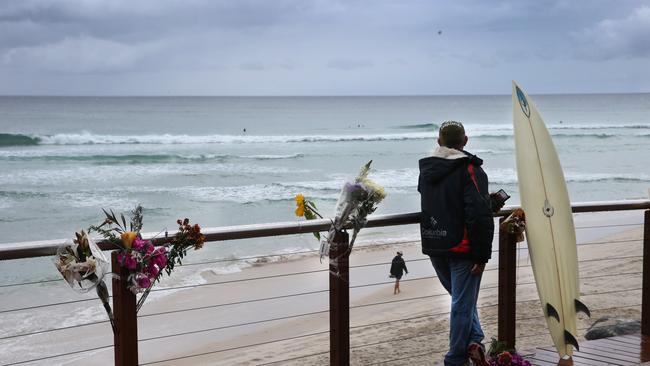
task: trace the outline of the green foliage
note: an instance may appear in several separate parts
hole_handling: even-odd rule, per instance
[[[505,342],[497,340],[496,338],[492,337],[488,351],[488,355],[491,357],[495,357],[503,352],[506,352],[515,353],[515,349],[511,347],[508,346]]]

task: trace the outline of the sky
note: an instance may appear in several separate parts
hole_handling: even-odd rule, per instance
[[[650,92],[650,1],[608,0],[466,0],[446,1],[422,0],[171,0],[1,0],[0,5],[0,94],[5,95],[434,95],[465,94],[509,94],[513,78],[531,93],[593,93]]]

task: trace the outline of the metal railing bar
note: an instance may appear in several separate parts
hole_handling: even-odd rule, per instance
[[[325,331],[317,332],[304,335],[297,336],[284,338],[282,339],[263,342],[247,345],[241,346],[218,350],[189,355],[173,358],[143,363],[139,364],[142,366],[171,361],[203,356],[218,353],[236,350],[253,347],[285,341],[290,340],[309,337],[319,335],[325,334],[329,333],[329,330]]]
[[[579,260],[578,263],[588,263],[592,262],[609,261],[614,260],[635,259],[641,259],[644,257],[641,255],[635,255],[631,256],[623,256],[617,257],[603,258],[599,258],[589,259]]]
[[[215,282],[200,284],[187,285],[152,289],[151,292],[155,292],[172,290],[183,289],[195,288],[218,285],[233,283],[250,281],[274,278],[292,276],[297,275],[310,274],[322,272],[329,272],[329,269],[323,269],[319,270],[316,270],[274,275],[254,277],[234,280]],[[383,263],[379,263],[368,265],[350,266],[350,268],[385,265],[390,264],[390,262]],[[484,271],[485,272],[495,271],[499,268],[491,268]],[[428,259],[418,259],[421,260],[430,260]]]
[[[28,333],[17,334],[9,336],[0,337],[0,340],[2,340],[21,337],[47,333],[75,328],[88,326],[109,323],[109,321],[98,321],[96,322],[86,323],[75,325],[57,328],[36,331]]]
[[[577,243],[578,247],[585,246],[594,245],[598,245],[615,244],[624,243],[639,242],[643,240],[643,238],[636,238],[636,239],[614,240],[605,241],[593,242],[579,242]],[[523,245],[519,246],[518,244],[517,249],[518,250],[527,250],[528,246],[527,245]]]
[[[316,315],[330,312],[329,308],[326,310],[299,314],[288,316],[280,317],[237,324],[231,325],[204,329],[168,335],[139,339],[140,342],[144,342],[159,339],[206,332],[220,330],[237,327],[252,325],[269,322],[289,319],[306,316]],[[378,302],[380,303],[375,303],[352,306],[350,308],[356,308],[387,304],[387,302]],[[442,294],[439,294],[422,297],[425,298],[446,295],[446,293]],[[393,302],[406,301],[410,299],[405,299],[403,300],[393,300]],[[351,330],[356,327],[350,327]]]
[[[77,303],[92,301],[98,301],[98,299],[96,298],[90,298],[88,299],[83,299],[57,303],[39,305],[21,308],[9,309],[4,310],[0,310],[0,314],[3,314],[12,312],[16,312],[24,310],[32,310],[41,308],[72,304]]]
[[[322,290],[262,298],[226,303],[197,307],[140,315],[138,317],[143,318],[155,316],[165,315],[182,312],[202,310],[227,306],[238,305],[248,303],[259,302],[299,296],[310,295],[329,292],[330,289]],[[108,321],[98,321],[94,322],[81,324],[64,327],[41,330],[28,333],[17,334],[8,336],[0,337],[0,340],[22,337],[74,328],[108,323]],[[379,303],[366,304],[350,307],[352,308],[377,305],[436,297],[446,295],[448,293],[442,293],[414,298],[401,299]],[[351,289],[356,288],[367,287],[394,283],[392,281],[353,286],[350,287]],[[580,280],[607,277],[611,277],[613,274],[604,274],[606,275],[582,276]],[[402,282],[413,281],[435,278],[437,276],[431,276],[412,279],[402,280]],[[627,275],[637,275],[643,272],[625,272],[614,274],[618,276]],[[524,282],[516,284],[522,286],[535,284],[535,282]],[[486,290],[498,288],[498,286],[481,287],[481,290]],[[524,319],[516,319],[519,320],[526,320]]]
[[[581,296],[588,296],[603,295],[619,293],[626,292],[635,291],[639,291],[643,289],[639,287],[637,288],[628,289],[620,290],[616,290],[601,292],[593,292],[581,294]]]
[[[374,346],[382,344],[402,341],[415,339],[424,337],[429,336],[434,336],[436,333],[429,332],[427,333],[422,333],[414,336],[395,338],[385,340],[376,342],[353,346],[350,347],[351,349],[368,347],[370,346]],[[498,321],[492,321],[490,322],[481,323],[482,327],[498,324]]]
[[[308,274],[320,273],[330,271],[327,269],[318,269],[320,270],[303,271],[299,272],[295,272],[283,274],[273,275],[254,277],[232,280],[199,284],[186,285],[152,289],[151,292],[156,292],[173,290],[194,288],[226,284],[243,282],[261,280],[274,278],[285,277]]]
[[[615,307],[601,308],[589,309],[594,312],[599,311],[606,311],[622,309],[631,308],[641,306],[641,304],[637,304],[633,305],[621,306]],[[543,319],[547,317],[544,315],[539,315],[537,316],[533,316],[520,318],[516,318],[516,321],[524,321],[538,319],[542,318]]]
[[[414,339],[434,335],[433,333],[425,333],[418,335],[409,337],[395,338],[390,339],[373,343],[366,344],[354,346],[349,347],[352,349],[360,348],[378,345],[386,343],[398,342],[398,341]],[[637,305],[618,307],[591,309],[593,311],[603,311],[614,310],[639,306],[641,304]],[[545,318],[544,314],[539,316],[530,317],[524,318],[517,318],[516,321],[522,321],[542,318]],[[482,323],[482,326],[487,326],[499,323],[497,321],[488,322]],[[399,360],[421,357],[420,355],[417,355],[405,358]],[[379,364],[389,362],[394,362],[394,360],[390,360],[388,361],[383,361],[374,364]],[[425,354],[427,355],[431,353],[441,353],[446,351],[444,350],[442,351],[435,351]],[[525,336],[520,337],[529,337],[541,335],[545,335],[546,333],[542,334],[533,335]],[[581,328],[577,330],[584,330],[590,328]],[[303,356],[301,358],[310,357],[308,356]]]
[[[605,241],[593,242],[587,242],[579,243],[578,246],[589,245],[594,245],[615,244],[626,243],[642,241],[643,239],[644,238],[639,238],[637,239],[616,240]]]
[[[178,333],[167,335],[138,339],[139,342],[145,342],[154,340],[174,337],[208,332],[244,326],[253,325],[270,322],[290,319],[307,316],[329,313],[329,309],[326,310],[306,313],[305,313],[288,316],[280,317],[273,318],[230,325],[197,330]]]
[[[95,351],[108,348],[113,348],[113,347],[112,343],[111,345],[103,346],[87,349],[76,351],[60,354],[33,359],[21,361],[7,364],[4,365],[6,366],[17,365],[22,364],[39,361],[47,360],[49,359],[61,357],[73,355],[85,352],[91,351]]]
[[[152,289],[151,292],[166,291],[180,289],[186,289],[240,282],[250,281],[273,278],[283,277],[296,275],[309,274],[328,271],[327,268],[322,270],[318,270],[298,272],[287,274],[283,274],[257,277],[234,280],[200,284],[179,286],[156,289]],[[28,307],[4,310],[0,310],[0,314],[25,310],[30,310],[53,306],[65,305],[96,300],[93,297],[89,299],[76,300],[65,302],[39,305]],[[579,263],[629,259],[637,259],[643,256],[624,256],[622,257],[617,257],[598,259],[580,260]],[[391,280],[386,282],[382,282],[363,285],[352,286],[349,288],[355,288],[372,286],[392,283]],[[389,264],[389,262],[379,263],[351,266],[351,268],[385,265]],[[430,276],[413,279],[403,280],[402,282],[432,278],[436,278],[436,276]],[[428,258],[410,260],[409,262],[422,261],[428,261]],[[483,272],[489,272],[498,270],[498,268],[489,268]],[[521,265],[517,268],[527,268],[532,267],[531,265]],[[518,285],[527,285],[532,283],[518,283]],[[297,294],[289,296],[297,296],[302,294]],[[311,292],[305,294],[316,293]],[[172,313],[177,311],[169,311]],[[250,300],[251,302],[256,300]]]
[[[624,272],[613,274],[607,274],[588,276],[580,276],[579,280],[591,279],[607,277],[615,276],[632,275],[636,275],[641,274],[644,272],[640,272],[636,271],[638,272]],[[532,285],[536,283],[537,282],[532,281],[533,282],[529,281],[525,282],[518,282],[517,285],[518,286]]]
[[[281,339],[242,346],[219,350],[184,356],[175,358],[156,361],[145,363],[140,364],[142,365],[147,365],[188,358],[192,357],[196,357],[205,355],[246,348],[289,340],[330,333],[328,329],[327,331],[318,332],[305,335],[298,336],[285,338]],[[399,319],[386,322],[373,323],[364,325],[351,326],[350,329],[356,329],[371,326],[391,323],[399,321],[412,320],[416,319],[441,315],[449,314],[449,312],[445,312],[441,313],[435,314],[430,314],[422,316],[407,318]],[[139,341],[145,341],[144,339]]]
[[[315,291],[298,293],[283,295],[247,300],[225,303],[189,308],[146,314],[142,315],[138,315],[139,318],[143,318],[164,315],[172,314],[182,312],[194,311],[203,310],[221,307],[245,304],[250,303],[274,300],[282,299],[286,298],[310,295],[329,292],[329,288],[325,290],[319,290]]]
[[[319,231],[327,231],[331,224],[330,218],[316,220],[246,225],[203,229],[207,242],[231,240],[308,233]],[[0,246],[0,260],[23,258],[54,255],[58,247],[65,243],[66,239],[57,239],[44,241],[21,243],[6,243]],[[650,209],[650,200],[644,199],[640,200],[614,201],[610,202],[583,202],[571,204],[573,213]],[[367,228],[413,224],[419,223],[420,212],[380,215],[371,215],[368,219]],[[157,246],[169,242],[172,238],[158,237],[158,233],[143,233],[144,239],[151,239]],[[509,215],[518,206],[507,206],[494,216],[501,217]],[[99,241],[98,245],[104,250],[114,249],[113,245],[106,241]]]
[[[415,339],[423,337],[436,335],[432,333],[424,333],[413,336],[396,338],[370,343],[350,346],[350,349],[354,349],[374,346],[382,344],[402,341]],[[322,352],[285,359],[262,364],[258,366],[269,365],[306,358],[327,354],[327,352]],[[619,307],[615,307],[591,309],[593,311],[604,311],[635,307],[640,306],[640,305],[635,305]],[[544,318],[544,314],[539,316],[517,318],[516,321],[523,321]],[[498,321],[483,322],[481,326],[490,326],[498,323]],[[445,351],[440,351],[432,353],[440,353]],[[401,319],[394,321],[403,321]],[[580,330],[588,329],[587,327]],[[384,362],[392,362],[390,361],[381,361]],[[419,357],[420,356],[415,356],[412,358]]]
[[[299,356],[291,358],[274,361],[266,363],[258,364],[255,366],[266,366],[281,363],[285,363],[289,361],[295,361],[301,359],[317,356],[325,355],[330,353],[330,351],[323,351],[325,352],[314,353],[307,355]]]
[[[627,224],[618,224],[604,225],[584,226],[576,226],[575,229],[587,229],[600,228],[621,227],[639,226],[643,226],[645,224],[643,223],[629,223]]]
[[[138,317],[142,318],[190,311],[201,310],[226,306],[237,305],[248,303],[266,301],[299,296],[317,294],[330,292],[329,289],[297,293],[277,296],[253,299],[249,300],[226,303],[204,306],[191,308],[187,308],[162,312],[139,315]],[[393,284],[395,281],[387,281],[385,282],[380,282],[360,285],[350,286],[350,289],[369,287],[387,284]],[[426,276],[417,278],[401,280],[401,283],[426,279],[438,278],[437,276]]]
[[[225,259],[225,258],[210,261],[194,262],[184,263],[180,266],[191,266],[209,264],[219,263],[226,262],[233,262],[244,261],[254,259],[262,259],[272,257],[293,256],[291,255],[309,254],[318,253],[320,250],[309,250],[307,251],[302,251],[287,253],[262,255],[245,257]],[[358,245],[357,248],[373,248],[385,246],[403,245],[404,244],[417,243],[417,240],[404,240],[402,241],[398,241],[386,243],[374,244],[368,244]]]
[[[279,317],[255,321],[230,325],[226,326],[216,327],[199,330],[185,332],[168,335],[139,339],[140,342],[144,342],[159,339],[207,332],[243,326],[253,325],[258,324],[301,317],[327,313],[331,310],[327,309],[327,310],[298,314],[289,316]],[[393,300],[388,302],[382,302],[351,306],[350,309],[381,305],[387,304],[393,302],[397,302],[413,300],[420,300],[426,298],[430,298],[438,296],[449,295],[446,293],[442,294],[438,294],[414,298]]]
[[[57,282],[61,280],[59,279],[44,279],[46,280],[34,281],[30,282],[18,283],[4,284],[0,285],[0,288],[5,288],[9,287],[22,286],[38,284],[45,283]]]
[[[584,293],[580,295],[583,296],[587,296],[604,295],[616,293],[620,293],[632,291],[638,291],[642,289],[643,288],[634,288],[632,289],[619,290],[596,293],[598,292]],[[519,300],[514,303],[518,304],[521,304],[533,302],[539,302],[539,299],[533,299],[529,300]],[[485,307],[493,307],[498,306],[498,302],[494,304],[486,304]],[[532,283],[527,283],[530,284],[534,284]],[[480,307],[477,308],[480,309]]]

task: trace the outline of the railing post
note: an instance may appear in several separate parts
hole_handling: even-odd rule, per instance
[[[115,328],[114,337],[114,361],[116,366],[138,366],[138,343],[137,324],[136,297],[127,287],[126,280],[128,276],[128,270],[120,265],[117,256],[117,251],[113,251],[111,256],[112,260],[112,271],[120,276],[113,278],[112,284],[113,296],[113,308]]]
[[[349,235],[345,232],[336,232],[332,243],[330,247],[329,260],[330,318],[330,365],[335,366],[349,366],[350,352],[349,327],[350,326],[349,317]]]
[[[516,234],[509,233],[505,225],[500,225],[504,222],[505,218],[501,218],[499,222],[499,265],[498,300],[498,340],[506,343],[508,347],[515,347],[515,333],[516,301]]]
[[[641,334],[645,336],[650,336],[650,210],[646,210],[644,214],[644,225],[643,248],[643,263],[642,296],[642,312],[641,316],[642,322]]]

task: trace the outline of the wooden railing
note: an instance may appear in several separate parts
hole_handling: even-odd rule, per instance
[[[335,365],[348,365],[350,360],[349,275],[348,236],[344,232],[336,235],[330,253],[330,364]],[[138,365],[138,348],[136,298],[126,287],[126,283],[119,278],[126,278],[124,271],[119,265],[114,251],[112,257],[113,272],[122,274],[113,278],[113,305],[116,328],[114,339],[115,365]],[[516,290],[516,244],[514,235],[499,231],[498,339],[515,346]],[[573,213],[633,210],[646,210],[644,214],[642,307],[642,334],[650,336],[650,200],[635,200],[631,201],[577,203],[572,206]],[[330,219],[308,221],[249,225],[203,229],[207,242],[297,234],[328,230],[330,226]],[[0,260],[4,260],[54,255],[57,249],[66,240],[50,240],[37,242],[0,244]],[[419,223],[420,212],[406,214],[376,215],[369,218],[367,227],[384,227]],[[502,221],[517,207],[510,205],[495,215]],[[162,245],[170,239],[143,234],[144,239],[152,239],[156,245]],[[112,249],[108,242],[99,242],[100,247],[105,250]]]

